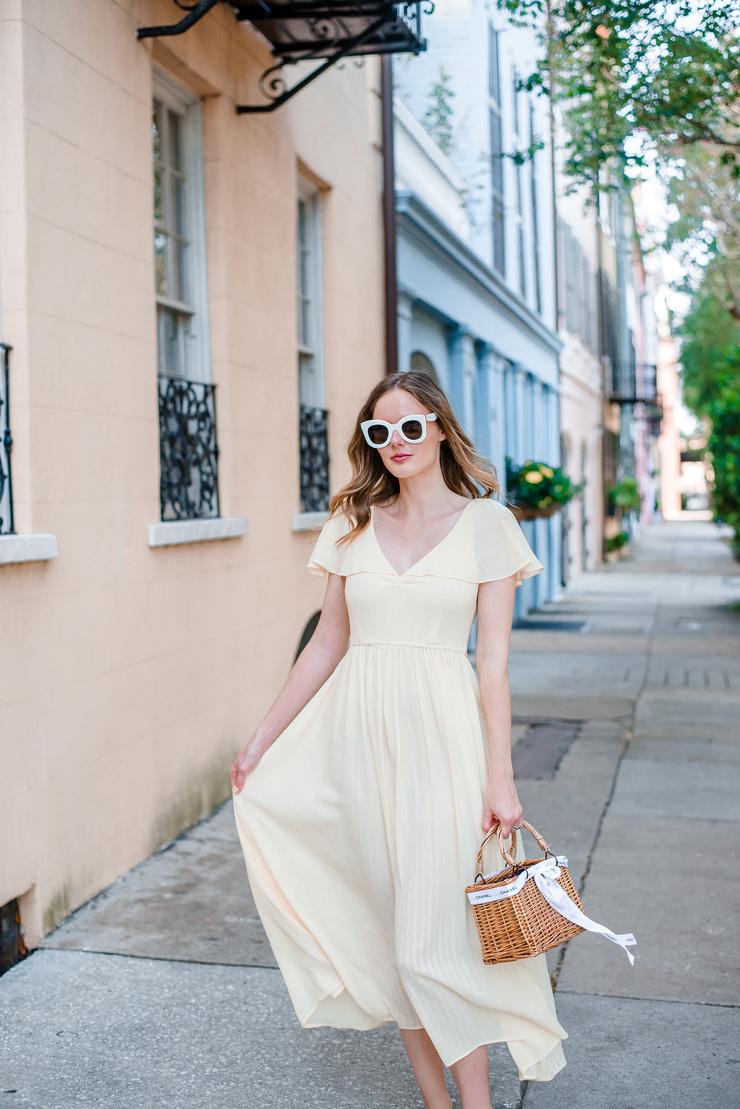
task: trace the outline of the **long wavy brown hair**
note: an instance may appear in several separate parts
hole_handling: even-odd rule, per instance
[[[473,443],[461,427],[444,392],[428,373],[413,370],[384,377],[370,392],[360,410],[347,448],[353,474],[349,482],[330,499],[330,513],[345,512],[353,525],[349,533],[338,540],[339,546],[357,537],[370,524],[371,506],[384,503],[397,497],[400,489],[399,481],[384,465],[378,451],[367,444],[361,429],[361,422],[372,418],[375,405],[382,396],[396,389],[403,389],[420,402],[421,406],[437,415],[437,425],[446,437],[440,444],[440,464],[445,484],[454,492],[470,498],[490,498],[499,492],[500,487],[493,464],[477,452]]]

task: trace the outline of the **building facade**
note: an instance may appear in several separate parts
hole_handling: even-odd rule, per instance
[[[228,768],[282,684],[322,595],[304,569],[314,537],[307,529],[324,519],[329,495],[347,476],[344,447],[362,398],[384,372],[381,106],[377,58],[329,72],[274,113],[238,115],[235,106],[260,100],[257,81],[275,60],[264,37],[221,3],[182,37],[136,39],[138,28],[182,19],[170,0],[74,0],[61,6],[18,0],[0,13],[0,276],[2,339],[8,347],[14,521],[0,511],[0,613],[1,639],[0,906],[17,905],[29,947],[78,905],[209,810],[230,791]]]
[[[601,353],[599,290],[601,234],[595,198],[582,188],[575,189],[559,168],[563,157],[566,135],[556,112],[555,123],[557,175],[556,179],[558,306],[558,330],[563,346],[560,357],[560,406],[561,466],[573,482],[581,486],[580,494],[563,507],[559,515],[562,547],[561,567],[563,584],[600,564],[603,552],[604,498],[602,463],[604,423],[604,368]]]
[[[505,489],[507,455],[516,465],[530,459],[559,465],[559,356],[562,344],[557,333],[552,183],[547,102],[521,89],[520,80],[534,65],[536,45],[532,33],[510,26],[504,16],[482,0],[463,0],[451,6],[439,5],[425,26],[429,52],[410,62],[396,61],[396,160],[399,327],[399,369],[422,368],[434,374],[449,395],[458,416],[479,449],[493,461]],[[524,522],[525,534],[547,570],[517,590],[517,617],[554,596],[561,583],[560,522],[555,518]],[[514,157],[537,146],[532,158]]]
[[[645,269],[635,213],[635,193],[624,180],[606,172],[599,198],[599,274],[601,347],[604,377],[604,420],[603,469],[605,516],[604,540],[605,552],[620,537],[630,538],[641,524],[652,520],[656,495],[654,473],[655,444],[660,431],[660,400],[657,387],[657,321],[651,283]],[[610,500],[609,491],[626,476],[636,480],[641,503],[639,508],[626,512],[619,511]]]

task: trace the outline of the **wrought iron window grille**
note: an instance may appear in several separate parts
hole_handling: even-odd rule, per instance
[[[327,511],[329,507],[330,492],[329,485],[328,412],[322,408],[301,404],[299,408],[300,489],[302,511],[306,512]]]
[[[214,385],[160,374],[158,380],[160,438],[160,487],[161,517],[162,521],[211,518],[220,516],[218,484],[218,454]]]
[[[228,2],[238,21],[251,21],[269,42],[276,60],[260,77],[258,87],[268,102],[254,105],[237,105],[237,114],[250,114],[274,111],[344,58],[369,54],[419,53],[426,50],[426,42],[421,36],[421,16],[433,12],[433,0],[285,0],[259,0],[255,3],[235,0],[199,0],[191,4],[173,0],[186,14],[177,24],[139,28],[137,34],[138,39],[182,34],[199,21],[220,2]],[[290,88],[283,77],[284,69],[303,61],[322,62]]]
[[[15,534],[14,524],[11,459],[12,437],[10,426],[9,399],[9,357],[12,347],[0,342],[0,429],[1,433],[0,444],[0,534]]]

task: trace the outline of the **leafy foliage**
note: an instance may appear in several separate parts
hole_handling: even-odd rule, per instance
[[[720,151],[714,144],[706,143],[682,152],[683,156],[675,160],[667,198],[679,210],[679,218],[671,225],[669,245],[682,244],[689,257],[711,259],[705,279],[705,292],[709,289],[735,320],[740,321],[740,185],[735,176],[734,167],[723,163]]]
[[[728,357],[733,349],[740,346],[740,326],[727,311],[720,297],[713,291],[715,263],[711,263],[692,310],[686,319],[682,328],[683,341],[681,349],[682,375],[684,399],[688,407],[700,417],[709,418],[710,408],[726,383],[724,379],[727,373]]]
[[[430,89],[429,96],[429,106],[425,114],[425,127],[442,151],[449,151],[452,145],[453,133],[453,126],[452,122],[453,110],[451,102],[455,95],[451,85],[451,75],[440,65],[439,78]]]
[[[740,538],[740,325],[728,312],[724,304],[714,291],[714,276],[711,262],[693,309],[683,325],[684,342],[681,351],[684,395],[686,402],[709,425],[708,448],[714,473],[713,481],[712,504],[715,515],[729,523]]]
[[[725,376],[720,390],[709,406],[709,415],[711,422],[711,430],[708,441],[708,448],[711,455],[714,474],[713,481],[712,503],[715,514],[733,527],[736,534],[736,543],[740,536],[740,346],[728,355],[725,365]]]
[[[582,486],[573,484],[562,469],[529,460],[519,467],[513,464],[511,459],[507,457],[506,461],[507,483],[507,492],[518,506],[536,509],[545,509],[554,504],[566,504],[581,490]]]
[[[637,479],[632,475],[624,475],[615,485],[608,490],[608,496],[610,501],[623,512],[636,511],[641,507],[642,500],[639,489]]]
[[[620,530],[616,535],[605,539],[605,549],[609,552],[616,551],[626,546],[629,541],[629,534]]]
[[[523,23],[539,28],[544,49],[542,63],[526,84],[531,88],[539,86],[564,101],[570,141],[566,171],[579,180],[593,183],[610,158],[632,167],[645,164],[646,144],[629,140],[647,138],[654,147],[682,147],[709,141],[716,145],[720,162],[733,174],[740,177],[740,0],[498,0],[499,6]]]

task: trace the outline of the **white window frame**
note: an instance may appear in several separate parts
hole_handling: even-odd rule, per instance
[[[157,100],[182,117],[182,135],[184,151],[184,170],[187,181],[185,193],[185,215],[189,241],[187,265],[187,274],[191,296],[187,304],[168,299],[155,293],[157,306],[191,313],[190,333],[185,340],[185,355],[182,376],[193,382],[211,383],[210,329],[209,324],[204,181],[203,168],[202,116],[200,99],[182,84],[161,70],[153,69],[152,100]],[[163,361],[159,347],[159,326],[157,327],[158,365],[162,373]],[[152,176],[152,197],[155,183]]]
[[[321,198],[319,192],[299,178],[296,208],[296,312],[299,404],[320,408],[326,408],[326,394],[324,360],[324,313]],[[300,271],[301,263],[301,251],[298,203],[305,205],[307,220],[307,275],[309,310],[309,343],[301,343]],[[303,369],[310,358],[310,370]]]
[[[489,19],[488,26],[488,110],[489,146],[491,160],[489,185],[490,191],[490,206],[492,269],[506,281],[508,255],[507,240],[508,222],[506,204],[507,189],[505,168],[503,163],[504,137],[502,62],[503,52],[501,46],[502,33]],[[494,135],[499,142],[494,143]]]
[[[529,280],[527,250],[527,234],[525,212],[525,188],[524,165],[518,162],[514,166],[514,183],[515,209],[513,222],[516,229],[517,260],[516,275],[516,283],[517,291],[524,300],[528,300]],[[519,86],[520,78],[516,66],[512,66],[511,73],[512,93],[511,131],[514,149],[518,153],[523,153],[523,133],[521,93]]]
[[[531,93],[527,98],[527,108],[529,120],[530,162],[529,187],[530,191],[530,214],[532,253],[532,282],[535,306],[538,313],[542,314],[542,267],[541,244],[540,209],[538,192],[539,186],[537,151],[535,150],[536,136],[535,126],[536,112]]]

